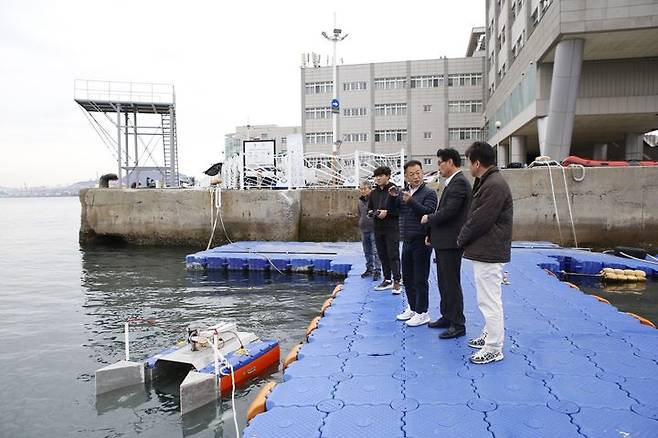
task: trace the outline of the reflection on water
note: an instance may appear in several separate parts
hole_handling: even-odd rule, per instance
[[[181,418],[179,411],[178,382],[162,382],[127,389],[96,399],[94,388],[94,370],[124,358],[123,322],[130,317],[153,319],[155,324],[138,323],[131,326],[131,358],[140,360],[184,338],[187,325],[200,320],[236,319],[241,329],[280,341],[282,356],[304,337],[304,330],[332,289],[332,281],[324,277],[230,273],[205,274],[185,272],[184,256],[195,249],[78,247],[79,207],[77,198],[0,200],[0,233],[3,255],[0,259],[0,317],[0,337],[8,342],[0,352],[0,388],[0,436],[15,437],[69,436],[78,437],[158,436],[234,437],[230,400],[224,399]],[[236,413],[243,429],[248,405],[264,380],[282,377],[276,373],[255,379],[236,391]]]
[[[565,276],[571,282],[577,285],[583,292],[596,295],[606,299],[621,311],[634,313],[650,320],[658,326],[658,282],[652,279],[645,282],[615,282],[605,281],[597,277],[571,276]]]

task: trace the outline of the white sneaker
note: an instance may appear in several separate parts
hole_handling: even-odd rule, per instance
[[[394,281],[392,288],[392,294],[397,295],[398,295],[401,293],[401,289],[400,284],[399,282]]]
[[[403,313],[396,315],[396,319],[400,321],[406,321],[412,318],[415,314],[415,312],[411,310],[409,306],[408,305]]]
[[[423,313],[415,313],[410,319],[406,321],[407,326],[414,327],[426,324],[430,322],[430,318],[429,313],[425,312]]]

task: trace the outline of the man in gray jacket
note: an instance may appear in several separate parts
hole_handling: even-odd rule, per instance
[[[475,179],[471,206],[466,222],[462,228],[456,243],[464,249],[464,258],[470,259],[473,263],[478,305],[485,319],[485,327],[480,337],[469,340],[468,345],[480,350],[470,357],[470,361],[478,365],[503,360],[504,319],[501,284],[503,277],[503,265],[510,261],[513,223],[513,203],[510,189],[495,165],[496,152],[487,142],[474,142],[465,152],[471,164],[470,171]]]
[[[369,183],[364,180],[359,187],[361,196],[359,197],[357,209],[359,216],[359,229],[361,233],[362,241],[362,245],[366,262],[366,270],[361,274],[361,278],[372,276],[374,281],[379,281],[381,272],[381,264],[377,252],[374,234],[374,218],[368,215],[368,199],[372,189]]]

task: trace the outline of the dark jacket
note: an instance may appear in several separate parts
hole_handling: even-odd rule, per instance
[[[410,200],[406,203],[402,201],[402,193],[396,197],[389,197],[389,208],[399,210],[400,226],[400,239],[403,241],[410,241],[416,239],[424,239],[427,234],[427,225],[421,224],[420,221],[423,215],[432,213],[436,210],[437,204],[437,196],[435,191],[429,188],[423,182],[413,194]]]
[[[390,232],[398,232],[399,226],[398,215],[398,211],[389,209],[387,204],[389,196],[388,191],[389,188],[396,185],[390,182],[382,189],[379,185],[375,185],[369,196],[368,206],[368,210],[388,210],[387,215],[383,220],[375,216],[374,219],[374,232],[380,234]]]
[[[491,263],[505,263],[510,261],[513,224],[513,203],[510,189],[497,168],[494,166],[486,171],[480,178],[476,178],[473,188],[473,196],[470,210],[467,220],[462,229],[457,241],[458,245],[464,248],[464,257],[476,261]]]
[[[470,206],[472,196],[470,183],[463,173],[459,172],[453,176],[450,182],[444,189],[441,196],[438,207],[436,212],[428,216],[428,224],[430,228],[430,238],[433,248],[438,249],[458,249],[457,238],[467,218]]]
[[[359,220],[358,224],[361,232],[373,232],[374,221],[372,217],[368,217],[367,213],[368,211],[368,197],[360,196],[358,202],[357,209],[359,216]]]

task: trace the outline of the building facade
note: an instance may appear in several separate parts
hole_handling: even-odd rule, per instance
[[[276,125],[246,125],[244,126],[237,126],[235,133],[230,133],[225,135],[224,155],[222,162],[227,159],[242,152],[242,142],[245,140],[275,140],[275,153],[279,153],[287,150],[287,137],[292,134],[297,134],[302,132],[300,126],[293,126],[283,127]]]
[[[541,154],[560,160],[571,154],[597,159],[656,159],[658,152],[654,138],[645,134],[658,128],[658,0],[486,0],[486,101],[484,119],[484,137],[492,144],[498,145],[499,163],[526,162]]]
[[[419,159],[427,170],[436,169],[436,150],[441,147],[453,147],[462,152],[476,139],[481,138],[486,82],[483,74],[485,65],[484,28],[475,28],[472,32],[465,58],[425,60],[345,65],[337,66],[337,97],[340,103],[338,123],[339,154],[351,153],[356,150],[377,153],[394,153],[404,149],[408,158]],[[333,89],[332,67],[303,67],[301,69],[301,113],[305,152],[332,152],[332,115],[331,104]]]

